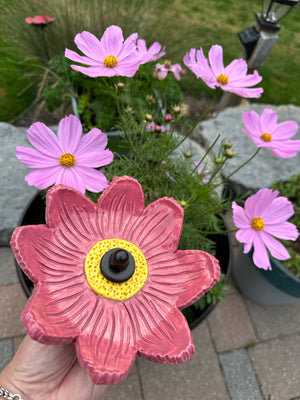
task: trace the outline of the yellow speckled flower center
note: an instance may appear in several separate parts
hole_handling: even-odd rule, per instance
[[[98,242],[92,247],[87,255],[85,262],[85,272],[89,284],[94,291],[104,297],[120,301],[125,300],[133,296],[142,288],[146,281],[148,273],[147,263],[143,254],[134,244],[124,240],[118,239],[107,239]],[[131,278],[124,282],[120,283],[114,283],[105,278],[100,269],[100,262],[105,253],[114,248],[121,248],[129,252],[133,256],[135,263],[135,270]]]
[[[222,75],[218,75],[216,79],[217,79],[217,81],[219,84],[224,85],[228,84],[229,79],[226,75],[220,74]]]
[[[262,133],[264,134],[260,134],[262,135],[260,136],[262,140],[266,142],[270,142],[272,139],[272,138],[271,134],[266,133]]]
[[[72,167],[75,163],[75,159],[74,155],[73,155],[69,153],[62,154],[59,161],[61,165],[68,168],[68,167]]]
[[[111,68],[115,66],[118,62],[118,60],[115,56],[111,55],[105,58],[103,62],[105,66]]]
[[[263,230],[264,226],[264,224],[263,220],[259,217],[253,219],[251,224],[254,229],[258,231],[259,231]]]

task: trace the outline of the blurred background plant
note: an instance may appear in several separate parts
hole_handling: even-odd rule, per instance
[[[54,59],[63,55],[65,47],[74,49],[74,35],[85,29],[100,37],[108,25],[115,24],[121,26],[125,37],[135,31],[150,44],[156,40],[166,46],[168,57],[173,63],[180,62],[188,47],[202,47],[206,53],[211,45],[217,43],[224,47],[225,64],[241,56],[241,46],[236,33],[252,24],[254,14],[260,11],[261,0],[242,0],[238,2],[231,0],[192,0],[188,2],[181,0],[155,0],[151,1],[125,0],[117,0],[112,2],[108,0],[54,0],[50,2],[35,0],[20,0],[16,2],[9,0],[0,0],[0,90],[2,95],[0,99],[0,121],[10,121],[32,106],[34,116],[38,115],[40,101],[44,93],[50,107],[54,106],[58,109],[56,117],[60,118],[65,112],[64,106],[59,110],[55,90],[60,84],[56,77],[50,71],[56,73],[57,63]],[[300,54],[296,50],[300,44],[299,20],[300,12],[299,6],[294,9],[287,20],[283,20],[279,39],[266,63],[259,71],[263,76],[264,98],[256,101],[274,104],[291,104],[300,105],[299,80],[298,67],[300,63]],[[207,86],[190,76],[182,78],[181,87],[185,95],[196,97],[202,101],[209,97]],[[25,22],[25,18],[43,14],[56,19],[44,29],[40,29]]]

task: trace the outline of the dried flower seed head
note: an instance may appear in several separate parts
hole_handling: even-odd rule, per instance
[[[191,156],[191,152],[187,151],[185,151],[184,154],[185,158],[190,158]]]
[[[153,119],[151,114],[146,114],[145,117],[146,120],[151,122],[152,120]]]
[[[232,144],[229,142],[224,142],[223,144],[224,148],[228,148],[228,149],[232,147]]]

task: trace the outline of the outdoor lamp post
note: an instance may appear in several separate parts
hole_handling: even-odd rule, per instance
[[[279,21],[283,19],[300,0],[263,0],[262,9],[262,13],[256,13],[256,23],[251,27],[238,33],[238,36],[243,46],[244,53],[244,57],[247,62],[249,71],[256,69],[264,64],[278,38],[277,33],[280,29]],[[219,111],[229,106],[234,106],[240,104],[240,97],[228,92],[225,92],[222,97],[218,109]]]
[[[238,36],[244,48],[244,55],[249,67],[253,69],[262,66],[270,53],[278,38],[277,33],[280,29],[279,21],[281,20],[289,13],[293,6],[297,4],[300,0],[263,0],[262,13],[256,14],[256,21],[255,25],[239,33]]]

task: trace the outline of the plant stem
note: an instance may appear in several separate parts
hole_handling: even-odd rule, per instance
[[[219,139],[221,135],[219,133],[218,135],[212,144],[205,153],[204,155],[195,167],[192,172],[194,173],[198,167],[199,167],[202,162],[206,157],[215,145],[218,140]]]
[[[257,155],[261,148],[258,148],[252,156],[242,164],[230,174],[226,177],[224,178],[223,182],[226,182],[227,180],[241,169],[248,163]]]
[[[188,132],[178,144],[175,149],[171,149],[170,151],[166,153],[165,157],[169,156],[173,151],[177,148],[192,134],[194,130],[204,117],[207,113],[211,107],[215,100],[218,92],[217,89],[212,99],[208,105],[197,120],[192,126]]]

